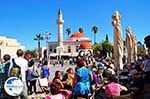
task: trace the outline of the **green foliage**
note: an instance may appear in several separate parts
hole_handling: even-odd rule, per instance
[[[101,44],[96,43],[96,45],[95,43],[92,47],[94,55],[96,55],[100,56],[101,55],[101,51],[102,49]]]
[[[108,34],[106,34],[106,36],[105,40],[108,41],[109,41]]]
[[[40,49],[40,41],[45,39],[44,38],[41,34],[36,34],[35,38],[33,39],[37,41],[38,41],[38,56],[39,60],[41,56]]]
[[[97,26],[93,26],[92,29],[92,30],[94,33],[95,35],[98,31],[98,27]]]
[[[41,40],[44,40],[43,36],[41,34],[37,34],[35,38],[33,39],[39,41]]]
[[[84,32],[83,28],[80,27],[79,30],[80,33],[83,33]]]
[[[137,56],[142,56],[143,58],[146,54],[146,50],[144,48],[138,47],[137,48]]]
[[[91,31],[94,32],[94,44],[96,44],[96,34],[98,31],[98,27],[97,26],[93,26]]]
[[[112,53],[113,49],[113,48],[112,44],[108,41],[103,41],[98,44],[95,44],[92,46],[94,55],[105,56],[107,56],[107,52],[108,54]]]
[[[144,38],[144,42],[146,46],[147,47],[149,52],[150,52],[150,35],[149,35]]]
[[[36,58],[37,56],[36,50],[26,50],[25,52],[25,56],[28,54],[30,54],[32,58]]]
[[[105,40],[106,41],[104,41],[100,44],[102,44],[102,55],[107,56],[107,52],[109,54],[113,51],[113,47],[110,42]]]
[[[69,36],[71,33],[71,28],[67,28],[66,31],[67,35]]]

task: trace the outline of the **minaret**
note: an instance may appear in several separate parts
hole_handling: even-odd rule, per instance
[[[59,9],[57,22],[58,30],[58,46],[63,47],[63,24],[64,22],[61,9]]]

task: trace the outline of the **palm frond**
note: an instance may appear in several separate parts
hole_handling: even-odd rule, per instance
[[[97,33],[98,31],[98,27],[97,26],[93,26],[91,31],[94,31],[92,32]]]
[[[66,31],[66,32],[69,36],[71,32],[71,28],[67,28]]]
[[[41,35],[40,40],[44,40],[44,37],[42,36]]]
[[[34,38],[34,40],[39,40],[36,38]]]
[[[36,34],[36,38],[39,38],[39,34]]]
[[[79,30],[80,33],[83,33],[84,32],[83,28],[80,27]]]

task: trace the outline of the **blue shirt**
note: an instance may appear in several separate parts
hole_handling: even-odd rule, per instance
[[[86,82],[90,80],[89,75],[93,73],[89,70],[89,69],[85,67],[82,67],[78,69],[76,73],[78,76],[78,77],[77,81],[80,82]]]
[[[43,79],[44,78],[48,78],[50,74],[49,75],[49,70],[48,66],[45,65],[41,67],[41,71]]]
[[[92,73],[89,69],[85,67],[82,67],[78,69],[76,73],[76,74],[78,77],[77,76],[77,81],[75,85],[74,90],[75,95],[85,95],[90,93],[90,76]]]

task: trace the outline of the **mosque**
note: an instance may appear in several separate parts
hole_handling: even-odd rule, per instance
[[[76,57],[79,53],[81,51],[90,51],[92,54],[92,50],[91,43],[92,42],[89,38],[85,37],[84,33],[77,32],[71,35],[68,39],[64,40],[63,39],[63,27],[64,23],[63,16],[61,9],[59,9],[58,14],[58,18],[56,24],[57,22],[58,32],[58,41],[54,42],[48,42],[48,56],[51,57],[56,57],[58,56],[59,58],[64,57]]]

